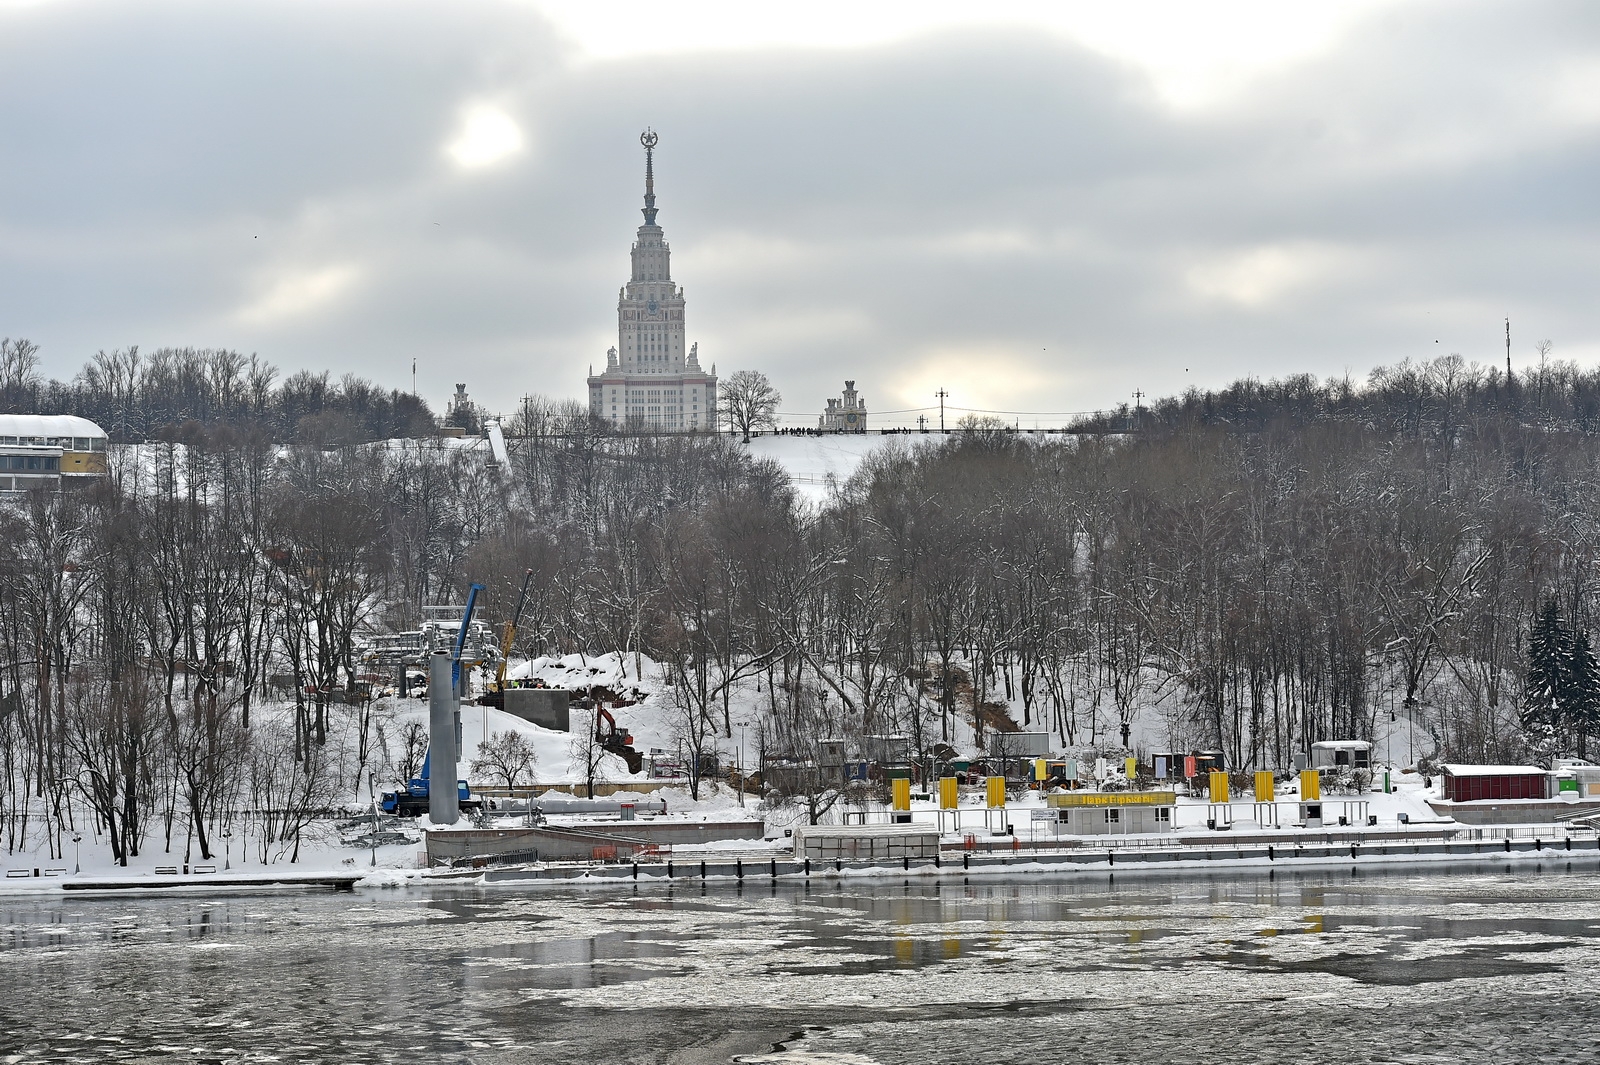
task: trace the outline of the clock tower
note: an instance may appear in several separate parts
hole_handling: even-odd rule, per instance
[[[618,344],[607,352],[606,371],[588,378],[590,413],[620,428],[650,432],[715,430],[716,376],[700,368],[697,346],[686,341],[684,292],[671,279],[670,248],[656,219],[653,166],[653,152],[660,138],[649,129],[639,138],[647,154],[643,218],[631,251],[631,277],[618,293]]]

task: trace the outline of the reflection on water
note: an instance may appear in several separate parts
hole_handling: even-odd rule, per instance
[[[1519,1039],[1540,1037],[1542,1061],[1588,1058],[1599,984],[1600,886],[1594,866],[1563,863],[1517,872],[1486,866],[1462,874],[1338,873],[960,884],[829,882],[778,885],[640,887],[624,892],[468,888],[227,898],[0,898],[0,960],[10,994],[0,999],[0,1059],[31,1062],[183,1060],[245,1062],[454,1062],[820,1062],[1037,1061],[1043,1056],[1273,1060],[1341,1054],[1340,1060],[1445,1062],[1466,1046],[1518,1059]]]

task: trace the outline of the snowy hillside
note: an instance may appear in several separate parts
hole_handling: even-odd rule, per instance
[[[762,436],[753,438],[747,448],[754,457],[775,459],[790,472],[791,480],[802,498],[816,502],[825,501],[831,484],[844,482],[853,474],[864,456],[877,448],[892,444],[903,447],[907,440],[926,438],[862,434],[857,435],[803,436]]]
[[[673,719],[674,701],[661,666],[645,657],[606,655],[595,656],[573,655],[557,658],[539,658],[514,664],[507,672],[511,680],[539,680],[548,686],[600,699],[614,715],[620,728],[634,735],[634,747],[647,757],[653,749],[675,758],[678,745]],[[479,776],[468,772],[482,742],[496,733],[509,731],[523,734],[537,752],[536,780],[542,784],[572,784],[584,780],[582,755],[574,752],[574,734],[545,728],[494,708],[463,704],[461,711],[463,750],[460,775],[479,783]],[[753,765],[756,752],[754,690],[741,690],[735,694],[731,718],[734,736],[717,743],[723,764],[735,764],[741,740],[746,744],[742,764]],[[413,722],[428,726],[428,705],[425,699],[398,701],[394,720],[397,729]],[[602,758],[599,779],[611,782],[648,779],[648,771],[633,777],[619,758]],[[573,720],[588,729],[593,727],[592,716],[574,709]]]

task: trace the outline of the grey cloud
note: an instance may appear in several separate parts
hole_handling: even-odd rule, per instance
[[[1600,354],[1592,304],[1599,116],[1562,115],[1553,95],[1561,71],[1600,68],[1596,15],[1585,4],[1401,6],[1360,26],[1331,53],[1260,80],[1235,100],[1190,112],[1167,109],[1138,72],[1057,40],[1019,33],[942,34],[873,50],[692,55],[576,63],[534,14],[502,4],[48,6],[0,16],[0,138],[19,165],[0,168],[0,334],[32,336],[62,374],[98,347],[187,343],[255,349],[287,366],[355,370],[400,386],[415,355],[435,397],[464,378],[478,395],[508,400],[527,390],[577,396],[587,364],[604,357],[638,208],[641,126],[662,130],[658,190],[694,337],[720,369],[766,369],[795,410],[810,410],[852,376],[881,409],[942,350],[984,361],[963,385],[1025,409],[1082,409],[1244,374],[1332,373],[1441,349],[1492,359],[1501,315],[1570,353]],[[440,152],[467,100],[496,99],[527,131],[528,151],[477,173],[457,173]],[[270,322],[238,314],[279,278],[347,268],[350,279],[320,309]]]

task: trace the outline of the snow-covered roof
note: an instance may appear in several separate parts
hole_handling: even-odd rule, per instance
[[[67,415],[0,414],[0,436],[37,437],[86,437],[105,438],[108,433],[95,423],[82,417]]]
[[[1484,765],[1462,764],[1441,764],[1442,771],[1453,776],[1527,775],[1544,775],[1547,771],[1539,767],[1522,765]]]
[[[1372,746],[1371,742],[1359,740],[1332,740],[1330,741],[1317,741],[1312,744],[1312,749],[1341,750],[1370,750]]]

